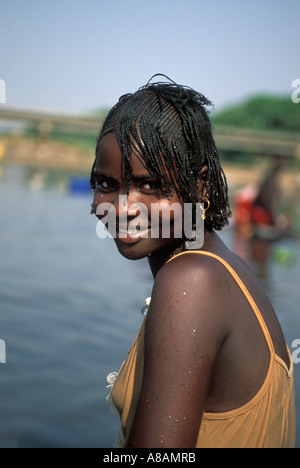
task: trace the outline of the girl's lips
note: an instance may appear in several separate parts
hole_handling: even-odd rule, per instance
[[[148,234],[150,229],[148,226],[147,228],[143,228],[139,230],[133,229],[128,229],[118,228],[116,238],[121,242],[129,244],[134,243],[141,239],[142,238],[148,238],[149,236]]]

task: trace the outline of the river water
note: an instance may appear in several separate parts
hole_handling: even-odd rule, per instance
[[[74,194],[66,189],[67,178],[52,178],[50,183],[45,183],[49,175],[37,175],[27,169],[4,166],[0,181],[0,338],[6,345],[6,362],[0,365],[0,447],[40,447],[112,447],[119,424],[118,417],[110,413],[105,397],[108,392],[106,388],[106,374],[118,370],[142,322],[141,308],[151,292],[152,282],[146,261],[131,262],[120,257],[111,239],[99,240],[96,235],[96,219],[90,215],[91,194]],[[263,283],[275,307],[284,330],[287,342],[296,360],[300,357],[295,340],[300,340],[300,290],[299,286],[300,266],[300,241],[288,239],[280,242],[268,263],[268,272]],[[296,403],[300,414],[300,364],[295,363]],[[221,237],[230,245],[232,241],[231,230],[225,230]],[[296,445],[300,447],[299,434]]]

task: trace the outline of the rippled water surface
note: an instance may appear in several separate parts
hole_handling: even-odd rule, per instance
[[[111,447],[115,439],[115,432],[119,425],[118,418],[110,413],[106,401],[106,374],[118,369],[128,350],[142,321],[140,310],[151,291],[151,278],[145,261],[133,262],[124,259],[117,253],[112,240],[99,240],[96,235],[96,220],[89,215],[91,199],[89,195],[75,195],[61,189],[61,184],[41,184],[29,177],[28,170],[4,166],[0,186],[0,338],[6,342],[6,364],[0,364],[0,447]],[[300,290],[299,286],[300,266],[300,247],[298,241],[282,241],[280,247],[291,254],[289,259],[271,256],[265,287],[275,306],[291,349],[293,341],[300,338]],[[297,406],[300,410],[300,363],[295,368]],[[232,243],[231,235],[229,231],[223,233],[225,242]]]

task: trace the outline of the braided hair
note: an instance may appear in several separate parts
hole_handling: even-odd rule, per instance
[[[134,93],[121,96],[118,102],[110,111],[105,120],[97,142],[96,155],[102,138],[109,133],[115,133],[122,155],[129,188],[132,180],[131,156],[133,152],[142,160],[149,171],[160,183],[163,191],[170,196],[175,189],[180,201],[195,204],[201,202],[204,196],[209,196],[210,208],[206,211],[205,228],[209,231],[222,229],[228,222],[230,212],[227,181],[220,162],[219,156],[212,133],[211,124],[205,106],[212,106],[211,102],[203,95],[188,87],[177,84],[168,78],[169,82],[152,82],[153,76],[147,84]],[[91,173],[91,187],[95,189],[94,169],[95,161]],[[198,193],[201,180],[204,180],[202,193]],[[204,166],[208,167],[207,173],[200,174]]]

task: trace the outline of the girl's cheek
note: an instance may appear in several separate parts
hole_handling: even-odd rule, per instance
[[[102,195],[104,194],[95,193],[94,196],[93,201],[91,207],[92,205],[92,213],[96,215],[97,215],[97,208],[102,205],[102,204],[106,202],[105,197]]]
[[[102,203],[112,203],[114,198],[109,194],[97,193],[95,193],[94,196],[93,204],[96,205],[98,205]]]

